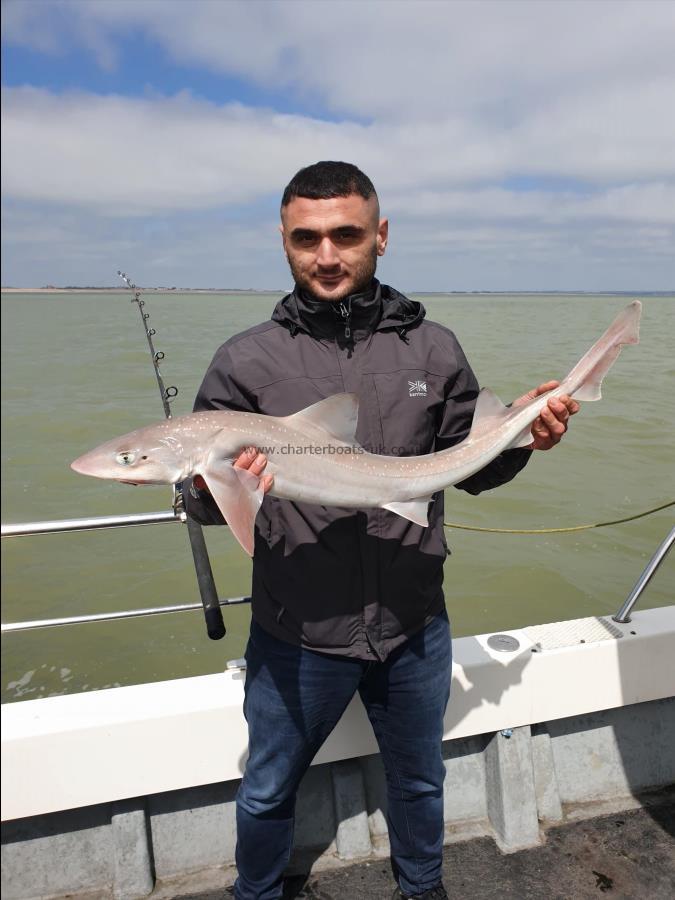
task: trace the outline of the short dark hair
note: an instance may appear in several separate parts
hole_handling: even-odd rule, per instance
[[[373,196],[378,197],[370,179],[353,164],[339,161],[321,161],[299,170],[286,187],[283,194],[281,204],[282,209],[296,197],[312,199],[327,199],[358,194],[366,200]]]

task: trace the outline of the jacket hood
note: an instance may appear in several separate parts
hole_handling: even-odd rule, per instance
[[[403,339],[407,331],[421,323],[427,313],[420,302],[412,300],[394,289],[374,279],[370,290],[334,302],[316,299],[305,294],[297,287],[279,301],[272,314],[272,320],[287,327],[293,336],[297,331],[303,331],[316,337],[334,337],[343,331],[346,321],[355,341],[377,330],[395,329]]]

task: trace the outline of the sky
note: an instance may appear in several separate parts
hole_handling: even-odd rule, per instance
[[[292,285],[278,234],[279,199],[295,171],[322,158],[354,162],[372,178],[390,225],[390,244],[378,270],[379,278],[403,291],[527,290],[652,291],[675,289],[675,0],[495,0],[243,0],[2,0],[2,286],[115,285],[119,268],[143,286],[287,289]]]

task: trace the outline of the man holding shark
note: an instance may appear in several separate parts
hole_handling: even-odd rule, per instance
[[[450,690],[451,642],[442,589],[443,563],[448,553],[443,526],[443,493],[436,494],[429,508],[427,526],[388,509],[327,507],[271,496],[266,456],[255,448],[244,448],[234,465],[261,479],[266,496],[256,519],[251,633],[247,649],[245,712],[249,727],[249,758],[237,801],[237,900],[270,900],[281,897],[283,874],[292,846],[295,798],[299,782],[356,691],[360,693],[379,744],[387,778],[389,838],[397,898],[447,898],[441,879],[443,835],[443,718]],[[299,171],[283,193],[280,231],[296,288],[276,306],[271,320],[231,339],[218,350],[198,393],[194,411],[228,409],[286,417],[336,393],[353,392],[359,396],[357,443],[374,454],[417,456],[448,448],[466,438],[471,424],[479,386],[452,332],[426,320],[423,306],[375,280],[377,258],[385,253],[389,233],[372,182],[355,165],[323,161]],[[509,481],[524,467],[532,450],[548,450],[559,442],[579,403],[565,395],[550,398],[532,425],[529,447],[509,450],[456,486],[475,494]],[[186,493],[188,513],[203,524],[222,524],[223,519],[199,475]],[[516,407],[558,386],[548,381],[513,403]]]

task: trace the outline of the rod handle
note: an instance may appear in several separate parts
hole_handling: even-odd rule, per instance
[[[198,523],[188,517],[187,522],[188,534],[190,542],[200,594],[203,606],[208,637],[212,640],[219,640],[226,634],[226,630],[218,597],[202,528]]]
[[[225,636],[226,630],[221,610],[220,608],[213,609],[211,608],[204,608],[204,614],[208,637],[212,640],[220,640]]]

